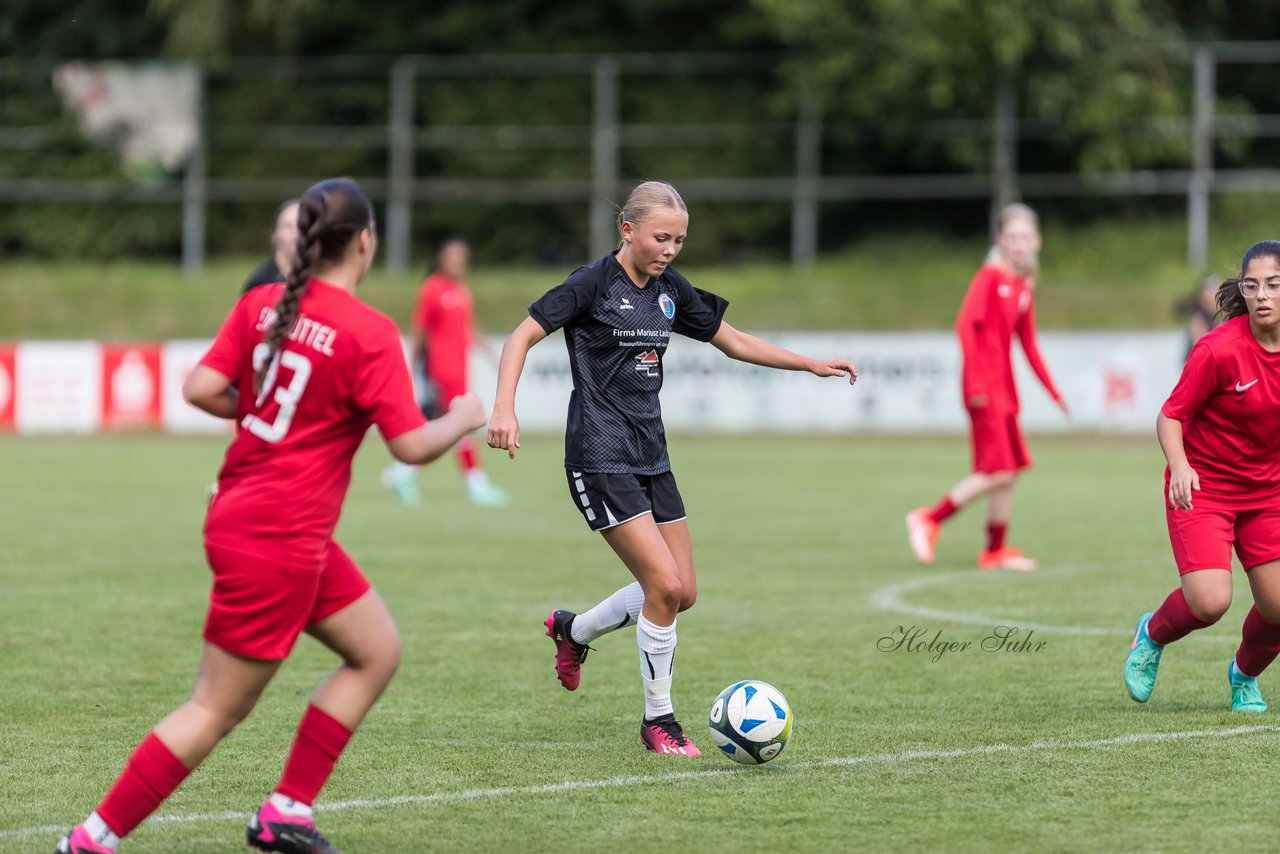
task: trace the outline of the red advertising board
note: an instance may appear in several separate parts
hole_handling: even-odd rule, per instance
[[[11,431],[14,427],[16,376],[16,347],[12,345],[0,345],[0,431]]]
[[[160,387],[161,367],[160,344],[105,344],[102,348],[102,424],[105,429],[157,428],[161,421],[161,402]]]

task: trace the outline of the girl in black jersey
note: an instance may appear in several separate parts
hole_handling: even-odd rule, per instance
[[[803,357],[734,328],[722,320],[728,302],[692,285],[669,266],[685,242],[688,212],[676,189],[664,182],[643,182],[632,191],[619,214],[620,250],[578,270],[532,305],[529,315],[506,340],[501,357],[496,398],[488,432],[489,446],[506,450],[514,460],[520,432],[514,409],[516,389],[529,349],[556,329],[564,328],[574,384],[568,416],[565,465],[571,497],[591,528],[600,532],[636,580],[582,614],[556,608],[546,619],[547,632],[556,644],[556,671],[565,689],[576,690],[590,641],[635,621],[646,709],[640,732],[643,746],[658,753],[695,756],[700,754],[674,717],[670,696],[678,612],[691,608],[696,598],[696,575],[683,504],[669,465],[658,397],[662,382],[662,358],[672,332],[709,342],[732,358],[762,366],[857,380],[854,365],[843,359],[821,361]]]

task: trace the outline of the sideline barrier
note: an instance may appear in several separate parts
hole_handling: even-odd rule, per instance
[[[666,356],[662,401],[667,428],[682,432],[962,432],[968,427],[959,392],[960,357],[954,336],[947,332],[789,333],[764,336],[784,347],[819,357],[849,356],[859,368],[859,383],[851,389],[834,380],[760,368],[730,360],[712,346],[674,337]],[[216,433],[229,431],[229,424],[192,408],[181,399],[181,383],[209,345],[208,339],[137,343],[62,341],[0,343],[0,430],[24,433],[92,433],[105,430],[158,429],[176,433]],[[1048,332],[1040,335],[1042,353],[1072,410],[1071,420],[1065,420],[1040,387],[1019,353],[1015,358],[1025,428],[1037,432],[1088,431],[1146,432],[1153,429],[1156,412],[1179,376],[1185,344],[1178,332]],[[548,340],[531,350],[517,399],[517,414],[525,432],[563,431],[572,376],[562,340]],[[496,382],[496,369],[488,360],[472,358],[473,386],[488,405]]]

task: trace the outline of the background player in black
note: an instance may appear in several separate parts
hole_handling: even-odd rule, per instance
[[[282,203],[277,210],[271,241],[274,250],[272,256],[255,269],[243,286],[242,294],[262,285],[282,282],[286,280],[289,266],[292,262],[293,251],[297,241],[297,224],[299,203],[298,199],[290,199]]]
[[[574,383],[566,432],[566,465],[570,494],[592,529],[599,531],[637,580],[580,615],[564,609],[552,610],[545,624],[556,645],[556,669],[563,687],[574,691],[580,683],[580,666],[593,639],[635,621],[646,708],[641,727],[642,744],[659,753],[698,756],[674,716],[670,696],[678,612],[694,605],[696,578],[684,507],[670,469],[658,397],[662,382],[662,358],[672,331],[712,344],[732,358],[762,366],[856,379],[854,365],[843,359],[820,361],[801,356],[733,328],[723,320],[727,301],[695,288],[669,266],[683,246],[689,221],[686,207],[674,188],[662,182],[645,182],[634,189],[619,214],[620,250],[578,270],[531,306],[530,315],[511,334],[502,350],[495,404],[488,432],[489,446],[507,450],[513,459],[520,442],[514,406],[516,390],[529,349],[557,328],[564,328]]]

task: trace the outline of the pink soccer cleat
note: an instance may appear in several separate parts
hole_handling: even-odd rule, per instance
[[[935,545],[940,532],[940,525],[930,517],[928,510],[922,507],[911,511],[906,517],[906,522],[910,547],[919,561],[926,565],[930,565],[934,562]]]
[[[115,854],[116,849],[110,848],[97,844],[82,823],[74,827],[69,833],[60,840],[55,850],[55,854]]]
[[[693,757],[701,755],[700,751],[687,737],[673,714],[667,714],[653,720],[643,720],[640,734],[642,743],[647,750],[666,755],[679,755]]]
[[[267,801],[253,815],[246,830],[247,845],[263,851],[281,854],[341,854],[317,830],[311,818],[284,815],[272,802]]]
[[[573,691],[579,687],[581,667],[590,648],[574,641],[571,636],[572,621],[577,616],[573,612],[563,609],[555,609],[550,612],[544,624],[547,630],[547,635],[555,641],[556,651],[555,669],[560,682],[565,689]]]
[[[1009,546],[994,550],[985,550],[980,553],[978,560],[979,568],[985,570],[1030,571],[1036,570],[1039,564],[1037,560],[1023,556],[1019,549]]]

